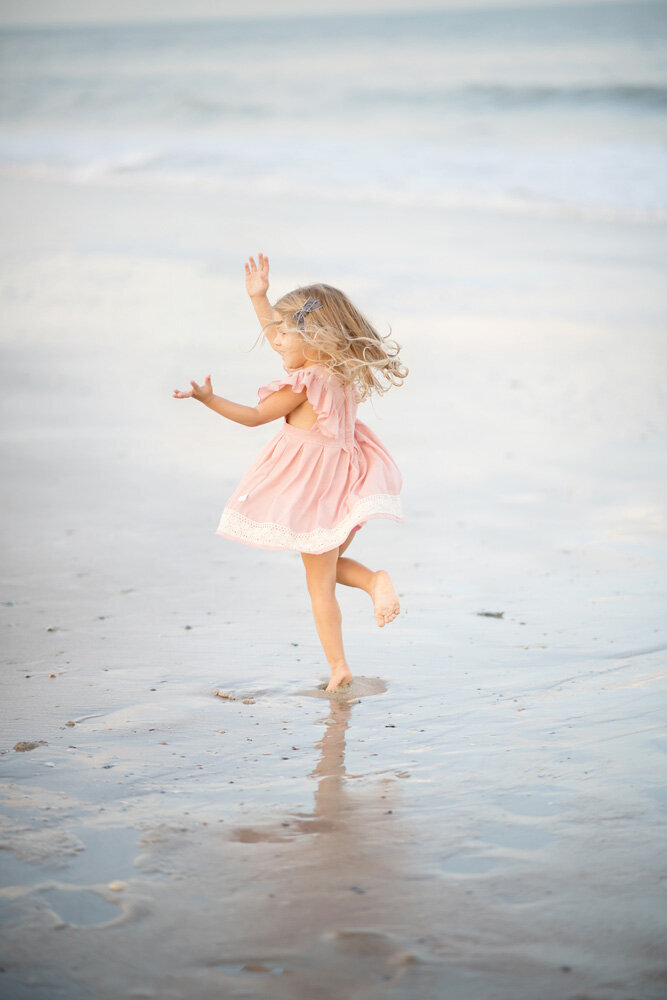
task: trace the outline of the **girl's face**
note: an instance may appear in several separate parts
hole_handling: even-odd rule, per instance
[[[296,369],[308,364],[309,360],[304,353],[305,344],[298,331],[290,328],[285,321],[281,320],[274,328],[275,332],[272,348],[281,355],[284,367],[288,369]]]

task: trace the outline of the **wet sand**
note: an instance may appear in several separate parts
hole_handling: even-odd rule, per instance
[[[176,205],[167,191],[6,180],[4,185],[3,560],[2,924],[2,996],[35,1000],[137,997],[378,998],[659,1000],[667,988],[663,851],[667,797],[664,767],[665,654],[664,231],[651,226],[348,206],[321,210],[322,245],[306,253],[309,205],[272,205],[275,247],[267,245],[259,197],[251,212],[184,190]],[[322,277],[350,291],[380,325],[390,320],[412,372],[408,385],[360,413],[391,449],[404,472],[406,522],[368,524],[353,543],[352,555],[394,573],[404,610],[399,620],[379,631],[365,594],[342,593],[348,655],[358,678],[346,694],[323,698],[324,667],[311,619],[298,555],[248,549],[214,536],[220,510],[241,474],[273,430],[229,426],[199,406],[170,399],[171,389],[210,370],[216,391],[247,401],[276,368],[268,350],[247,351],[256,334],[236,269],[245,252],[273,251],[276,294],[303,280]]]

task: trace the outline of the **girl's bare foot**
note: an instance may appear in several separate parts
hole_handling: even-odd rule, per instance
[[[395,619],[400,612],[399,600],[389,573],[381,570],[374,573],[370,589],[370,594],[373,600],[376,623],[379,627],[383,627]]]
[[[332,674],[329,683],[325,689],[326,692],[331,692],[342,686],[349,684],[352,679],[352,674],[349,668],[346,664],[343,664],[332,670]]]

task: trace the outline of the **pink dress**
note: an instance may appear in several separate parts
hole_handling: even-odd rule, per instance
[[[304,391],[317,416],[316,424],[308,430],[290,425],[285,418],[280,431],[265,447],[243,477],[224,509],[217,531],[222,536],[257,548],[317,553],[328,551],[340,545],[357,526],[372,518],[385,517],[402,521],[400,472],[390,455],[369,427],[356,419],[357,401],[354,386],[344,386],[321,365],[292,370],[258,390],[260,401],[287,385],[297,392]]]

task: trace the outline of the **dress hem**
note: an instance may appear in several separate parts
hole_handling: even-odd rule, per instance
[[[397,495],[377,494],[359,499],[347,515],[333,528],[321,528],[305,532],[298,532],[286,526],[269,522],[257,522],[230,508],[224,510],[215,534],[250,546],[273,551],[289,550],[314,554],[319,554],[334,549],[344,541],[355,527],[373,518],[387,518],[399,521],[403,520],[401,500]]]

